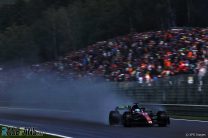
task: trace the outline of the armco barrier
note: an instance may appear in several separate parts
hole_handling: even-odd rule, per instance
[[[208,105],[197,105],[181,104],[155,104],[143,103],[142,105],[149,107],[147,106],[153,106],[158,108],[159,110],[160,108],[164,109],[171,115],[188,116],[193,116],[204,117],[208,117]]]

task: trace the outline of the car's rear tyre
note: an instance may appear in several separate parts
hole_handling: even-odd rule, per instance
[[[120,120],[121,117],[119,116],[121,116],[119,112],[117,111],[111,111],[109,114],[109,123],[110,125],[114,125],[119,124],[121,119]]]
[[[157,114],[157,118],[158,126],[161,127],[166,127],[170,122],[169,117],[165,111],[159,111]]]
[[[131,127],[131,113],[127,112],[124,112],[123,117],[123,126],[126,127]]]

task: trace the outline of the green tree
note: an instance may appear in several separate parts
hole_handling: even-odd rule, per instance
[[[0,50],[1,48],[0,54],[0,58],[2,61],[6,61],[6,60],[10,61],[14,61],[29,62],[33,62],[38,60],[38,49],[33,39],[33,35],[30,28],[25,26],[19,26],[13,25],[5,30],[4,32],[0,34]]]
[[[37,22],[32,26],[33,30],[37,44],[39,45],[40,51],[40,55],[44,61],[45,58],[46,59],[56,59],[60,56],[64,54],[71,49],[71,33],[70,18],[66,9],[64,8],[62,8],[56,9],[52,7],[45,12],[43,17]]]

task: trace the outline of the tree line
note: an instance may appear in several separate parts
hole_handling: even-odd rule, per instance
[[[84,47],[97,41],[103,40],[117,36],[127,34],[134,31],[141,32],[152,30],[161,30],[173,27],[208,27],[208,19],[206,13],[208,2],[207,0],[87,0],[14,0],[13,2],[9,1],[13,4],[4,4],[0,6],[0,63],[17,60],[25,63],[40,62],[57,59],[67,52],[76,50]]]

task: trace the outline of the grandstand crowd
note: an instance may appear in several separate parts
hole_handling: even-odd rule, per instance
[[[149,82],[157,80],[159,78],[181,74],[193,74],[206,72],[206,70],[208,63],[208,28],[176,28],[167,30],[141,33],[132,33],[124,36],[120,36],[104,41],[98,42],[87,47],[87,48],[69,53],[59,61],[33,65],[32,69],[37,72],[54,70],[62,76],[69,76],[73,73],[74,78],[89,76],[87,77],[96,76],[104,77],[106,80],[113,81],[128,81]]]

